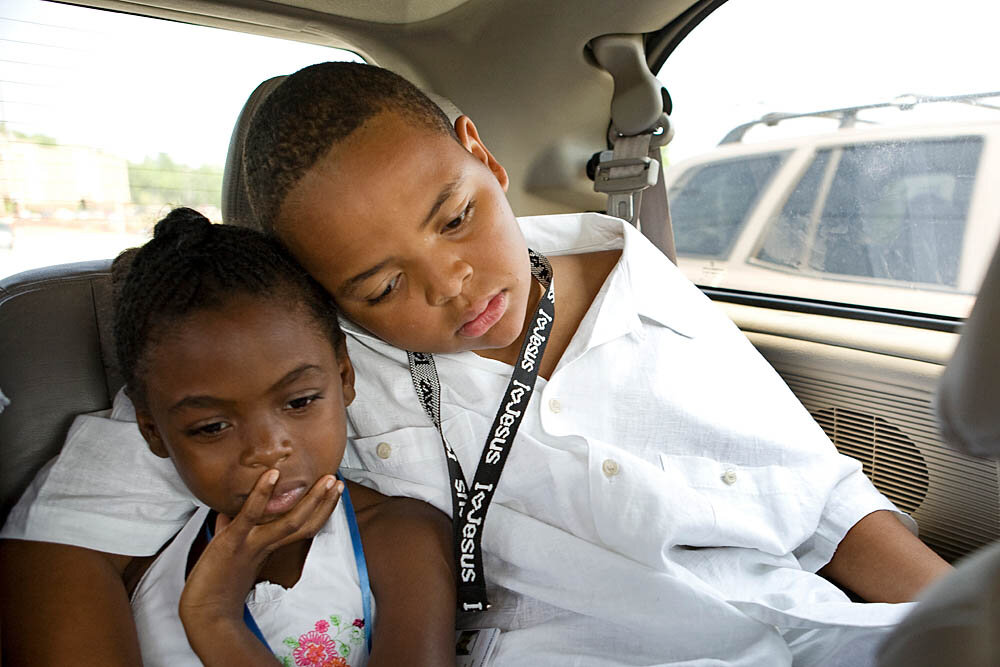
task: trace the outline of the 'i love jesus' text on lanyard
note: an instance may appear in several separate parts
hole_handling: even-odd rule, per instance
[[[457,457],[443,434],[440,415],[440,384],[432,354],[408,352],[412,380],[421,404],[440,434],[448,466],[451,485],[455,557],[458,575],[458,608],[462,611],[483,611],[489,606],[487,601],[481,544],[485,517],[536,381],[538,370],[554,321],[554,295],[551,266],[545,257],[529,250],[532,276],[542,285],[543,295],[539,302],[536,315],[529,323],[514,371],[486,441],[473,481],[470,487]]]

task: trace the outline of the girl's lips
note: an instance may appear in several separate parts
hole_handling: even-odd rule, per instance
[[[276,488],[266,506],[264,511],[265,515],[283,514],[291,510],[304,495],[307,489],[306,485],[302,484],[289,489],[283,490]]]
[[[461,326],[458,332],[462,337],[475,338],[482,336],[499,321],[505,312],[507,307],[507,297],[505,291],[501,291],[490,300],[482,311],[472,319]]]

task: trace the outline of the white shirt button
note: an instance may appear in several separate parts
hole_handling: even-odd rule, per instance
[[[731,469],[727,469],[722,475],[721,478],[724,483],[728,485],[732,485],[736,483],[737,479],[737,475],[735,471]]]
[[[606,459],[602,465],[602,470],[605,475],[610,478],[615,476],[619,474],[620,470],[620,466],[618,462],[612,459]]]
[[[380,442],[376,447],[376,455],[382,459],[388,459],[391,455],[392,448],[390,444],[386,442]]]
[[[554,413],[559,413],[561,410],[561,403],[556,399],[551,399],[548,404],[550,411]]]

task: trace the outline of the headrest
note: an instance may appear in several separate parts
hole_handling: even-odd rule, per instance
[[[962,334],[953,356],[943,374],[937,392],[937,408],[943,434],[954,447],[970,454],[983,457],[1000,458],[1000,412],[997,408],[997,398],[1000,394],[1000,345],[996,332],[1000,330],[1000,248],[997,249],[982,284],[974,307],[962,330]]]
[[[265,80],[253,91],[245,104],[238,117],[232,133],[223,173],[222,196],[221,204],[223,221],[228,224],[234,224],[261,230],[261,226],[254,215],[249,202],[245,173],[243,167],[244,143],[251,119],[268,95],[285,79],[286,74]],[[425,91],[429,98],[439,106],[453,123],[463,114],[450,100]]]
[[[463,115],[459,108],[448,99],[430,92],[424,91],[429,99],[439,106],[453,124],[462,115]]]
[[[274,89],[285,79],[286,74],[265,80],[252,92],[240,113],[235,124],[228,150],[223,175],[221,207],[223,222],[262,230],[252,211],[247,194],[245,174],[243,168],[244,143],[251,119],[261,104]]]

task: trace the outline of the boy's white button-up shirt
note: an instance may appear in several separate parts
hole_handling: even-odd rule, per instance
[[[896,623],[908,605],[856,604],[813,572],[827,563],[847,530],[871,511],[896,508],[872,486],[855,460],[840,455],[790,390],[735,326],[636,230],[619,220],[593,213],[520,219],[529,246],[547,256],[621,248],[622,254],[548,381],[539,377],[487,517],[483,543],[495,607],[473,623],[498,624],[506,629],[497,659],[503,664],[791,665],[791,655],[821,658],[834,645]],[[8,519],[2,536],[71,543],[117,553],[151,553],[177,531],[192,508],[168,461],[157,460],[144,447],[122,401],[113,417],[79,417],[59,459],[44,470]],[[405,353],[347,323],[349,353],[356,370],[357,398],[348,411],[351,441],[341,468],[347,476],[386,493],[421,498],[450,514],[449,480],[440,437],[416,400]],[[511,366],[469,353],[435,356],[442,387],[442,428],[470,480],[510,377]]]

